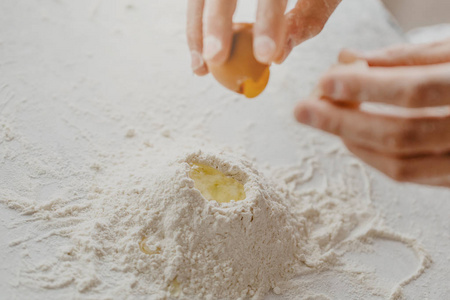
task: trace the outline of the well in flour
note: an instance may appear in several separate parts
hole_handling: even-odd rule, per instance
[[[241,183],[230,176],[227,176],[215,168],[207,165],[195,163],[190,163],[191,169],[189,175],[194,181],[195,188],[199,190],[204,198],[208,200],[213,200],[222,203],[243,200],[246,198],[244,187]]]

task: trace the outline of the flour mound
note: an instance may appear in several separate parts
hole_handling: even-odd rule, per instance
[[[169,286],[176,279],[180,285],[183,294],[207,297],[236,299],[250,295],[260,299],[271,288],[275,288],[279,282],[293,273],[296,255],[301,247],[303,226],[289,211],[281,196],[275,188],[249,164],[237,162],[226,156],[215,156],[197,153],[177,162],[168,168],[167,177],[161,180],[159,189],[143,196],[141,201],[135,203],[136,209],[151,212],[148,218],[143,218],[141,234],[146,237],[146,245],[154,245],[161,249],[161,254],[147,256],[149,263],[157,265],[161,272],[157,274],[158,280]],[[243,183],[247,197],[241,201],[220,204],[215,201],[205,200],[199,191],[195,189],[193,180],[188,177],[190,161],[209,165]]]
[[[248,163],[225,154],[214,155],[197,152],[159,167],[154,166],[158,173],[144,176],[138,180],[140,184],[131,193],[127,192],[124,200],[109,217],[111,221],[101,226],[96,226],[90,236],[100,237],[97,242],[102,243],[105,235],[105,228],[111,229],[109,245],[101,247],[121,261],[133,262],[131,270],[135,269],[139,274],[143,274],[149,281],[136,280],[135,290],[145,293],[147,284],[156,283],[168,296],[210,298],[230,298],[235,299],[247,297],[261,298],[272,288],[276,288],[278,283],[291,277],[300,251],[305,230],[303,223],[298,221],[290,212],[279,191],[271,184]],[[207,201],[198,190],[194,188],[194,181],[188,176],[193,162],[208,165],[237,180],[245,186],[246,200],[220,204],[215,201]],[[103,212],[109,198],[105,198],[96,209],[99,213]],[[138,245],[141,240],[145,249],[149,250],[150,255],[140,251]],[[114,224],[121,224],[123,229],[115,228]],[[106,215],[101,215],[98,219],[105,220]]]

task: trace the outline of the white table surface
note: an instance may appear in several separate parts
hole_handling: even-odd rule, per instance
[[[158,1],[130,0],[113,1],[23,0],[2,0],[0,5],[0,188],[22,192],[24,184],[30,185],[26,195],[42,200],[58,192],[60,187],[73,179],[65,177],[56,183],[23,162],[22,157],[32,154],[35,147],[48,154],[47,159],[55,159],[74,168],[83,167],[93,162],[101,149],[125,151],[134,145],[124,143],[124,136],[129,127],[136,129],[139,139],[151,138],[155,124],[170,132],[175,139],[190,128],[201,127],[205,139],[218,144],[240,146],[259,163],[277,166],[297,164],[306,156],[316,156],[325,172],[335,172],[326,153],[332,147],[342,147],[336,138],[310,130],[294,122],[291,111],[295,103],[309,94],[318,77],[335,61],[338,51],[343,47],[374,48],[403,41],[402,35],[377,0],[344,0],[321,36],[300,46],[282,66],[274,66],[269,86],[262,96],[253,100],[246,100],[223,89],[211,77],[199,78],[190,74],[189,57],[183,32],[185,1],[175,0]],[[405,288],[406,299],[447,299],[450,294],[448,275],[450,268],[450,217],[450,190],[396,183],[367,167],[372,184],[371,194],[374,205],[385,217],[388,225],[395,230],[417,238],[429,252],[434,263],[426,273]],[[23,263],[20,249],[8,246],[11,241],[36,231],[31,224],[11,227],[11,222],[20,222],[28,218],[0,205],[0,299],[58,299],[63,295],[61,290],[32,290],[20,284],[20,270]],[[392,279],[393,285],[409,273],[414,259],[409,250],[387,241],[378,241],[378,254],[365,261],[375,265],[382,276]],[[311,289],[327,291],[333,285],[335,299],[350,299],[345,286],[333,281],[332,276],[324,276]],[[253,2],[241,3],[237,18],[244,21],[251,15]],[[52,248],[51,239],[48,245],[36,245],[34,256],[45,257]],[[158,111],[158,120],[152,120],[148,111]],[[195,119],[207,121],[198,125]]]

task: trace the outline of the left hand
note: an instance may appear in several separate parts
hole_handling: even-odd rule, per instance
[[[365,60],[370,67],[362,68],[343,64],[332,69],[323,76],[319,84],[320,97],[299,103],[295,113],[298,121],[341,137],[348,149],[364,161],[396,180],[450,187],[450,39],[439,43],[415,45],[403,45],[366,53],[345,50],[341,52],[339,60],[342,64],[358,60]],[[381,102],[390,105],[392,111],[387,114],[374,113],[363,109],[362,102]],[[396,110],[403,114],[391,114]],[[437,111],[436,106],[442,106]]]
[[[296,46],[320,33],[329,18],[342,0],[298,0],[294,8],[285,14],[287,0],[258,0],[258,4],[254,29],[254,36],[253,45],[255,58],[262,63],[266,64],[283,62],[292,50]],[[187,24],[186,31],[188,44],[191,54],[191,66],[194,73],[201,76],[209,73],[206,62],[221,65],[228,59],[231,49],[233,32],[232,27],[233,14],[238,0],[187,0]]]

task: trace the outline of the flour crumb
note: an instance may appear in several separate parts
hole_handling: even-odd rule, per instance
[[[135,137],[136,134],[135,129],[128,129],[125,136],[128,138],[132,138]]]
[[[165,129],[161,131],[161,135],[166,138],[170,138],[171,137],[171,133],[170,129]]]
[[[95,163],[91,164],[90,168],[95,171],[98,172],[101,170],[101,165],[98,163]]]
[[[4,141],[9,142],[11,142],[15,137],[11,129],[4,124],[2,124],[1,129],[2,132],[3,130]]]
[[[155,146],[148,140],[144,141],[143,143],[146,147],[151,148]]]

